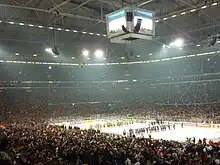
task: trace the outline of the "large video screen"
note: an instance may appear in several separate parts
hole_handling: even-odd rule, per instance
[[[116,36],[122,34],[123,34],[122,26],[123,24],[126,28],[126,18],[125,11],[123,10],[112,14],[108,16],[107,17],[108,23],[107,27],[108,25],[108,36],[111,37]]]
[[[154,27],[153,16],[154,16],[152,12],[137,10],[135,11],[134,12],[134,26],[138,23],[136,22],[141,22],[141,25],[139,33],[143,34],[154,35]]]

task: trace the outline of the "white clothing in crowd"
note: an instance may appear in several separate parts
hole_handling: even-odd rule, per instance
[[[131,161],[128,157],[125,162],[125,165],[131,165]]]

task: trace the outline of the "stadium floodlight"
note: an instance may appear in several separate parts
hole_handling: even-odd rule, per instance
[[[48,53],[52,53],[51,54],[53,53],[52,48],[47,48],[44,50]]]
[[[89,51],[85,49],[82,51],[82,55],[85,57],[88,57],[89,55]]]
[[[55,56],[59,56],[60,53],[59,52],[57,48],[58,47],[54,47],[52,50],[52,51]]]
[[[187,12],[182,12],[181,15],[185,15],[186,13]]]
[[[183,39],[178,39],[173,42],[171,42],[169,46],[174,47],[182,47],[184,42]]]
[[[55,56],[59,56],[60,53],[59,52],[57,48],[55,47],[53,48],[46,48],[45,50],[46,52]]]
[[[102,50],[98,49],[95,51],[95,56],[98,58],[102,58],[104,54],[104,52]]]
[[[219,37],[216,36],[212,37],[212,39],[210,43],[209,42],[209,47],[212,46],[214,46],[216,44],[217,40],[217,38]]]
[[[171,48],[169,45],[163,44],[163,49],[167,48]]]

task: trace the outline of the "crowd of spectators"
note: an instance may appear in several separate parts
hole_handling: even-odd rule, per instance
[[[14,164],[21,165],[42,165],[46,164],[55,165],[82,165],[86,164],[91,165],[156,165],[215,165],[220,164],[220,148],[219,144],[209,141],[203,143],[197,139],[193,142],[189,140],[185,143],[174,141],[157,140],[149,138],[143,138],[127,137],[105,134],[99,132],[94,130],[82,130],[75,128],[68,130],[61,126],[49,126],[47,122],[49,118],[54,117],[69,116],[74,115],[83,116],[87,114],[101,113],[100,106],[93,105],[72,105],[68,107],[60,106],[51,108],[47,105],[43,104],[39,104],[38,99],[28,100],[23,96],[14,95],[11,93],[7,95],[1,95],[0,105],[1,109],[0,114],[0,127],[1,131],[0,146],[0,165],[10,165]],[[161,116],[170,117],[173,119],[188,119],[194,117],[204,119],[214,119],[218,114],[219,104],[209,105],[194,105],[182,106],[174,105],[172,106],[164,105],[132,104],[134,105],[121,105],[121,113],[113,113],[119,115],[145,116],[156,117]],[[111,108],[107,113],[111,114]],[[84,109],[83,112],[79,110]]]
[[[85,164],[92,165],[133,165],[131,164],[140,165],[164,165],[168,164],[175,165],[216,165],[220,163],[220,149],[219,144],[211,142],[204,143],[196,141],[195,143],[190,141],[184,144],[175,141],[155,140],[148,138],[122,137],[104,134],[91,130],[82,130],[75,128],[67,131],[62,127],[55,126],[37,125],[32,124],[28,127],[20,125],[12,125],[3,130],[3,133],[1,141],[1,152],[7,153],[8,157],[0,158],[0,162],[4,160],[5,164],[2,163],[2,165],[15,163],[19,165],[25,164],[36,165],[42,165],[46,164],[57,165],[81,165]]]

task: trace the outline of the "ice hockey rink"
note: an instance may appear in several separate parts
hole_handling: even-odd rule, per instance
[[[205,138],[209,140],[218,141],[220,140],[220,129],[204,128],[199,128],[188,126],[184,126],[182,129],[180,125],[177,125],[174,131],[171,127],[171,130],[161,131],[153,133],[150,133],[152,138],[156,139],[173,140],[178,141],[182,141],[180,142],[186,141],[186,137],[187,138],[195,137],[198,141],[199,137],[201,139]],[[109,128],[105,128],[101,130],[101,132],[108,133],[123,135],[123,132],[125,129],[128,134],[130,128],[133,129],[142,128],[146,127],[146,124],[137,123],[135,124],[129,125],[121,127]],[[135,135],[138,137],[142,136],[147,137],[149,137],[149,134],[145,133],[145,134],[141,135],[143,134]]]
[[[220,141],[220,128],[203,128],[195,126],[189,126],[186,124],[184,124],[183,129],[180,124],[176,124],[175,130],[171,125],[171,130],[166,129],[166,131],[162,131],[150,133],[151,137],[155,139],[173,140],[182,142],[186,141],[186,138],[190,138],[195,137],[196,141],[197,140],[205,138],[208,140],[216,141]],[[133,123],[135,124],[123,125],[124,126],[107,127],[99,129],[101,133],[106,133],[118,135],[123,135],[124,130],[125,130],[127,135],[129,134],[129,129],[133,129],[144,128],[148,127],[149,123]],[[95,121],[89,124],[81,123],[80,123],[72,125],[72,123],[62,123],[68,127],[69,125],[80,127],[81,129],[85,129],[94,128],[95,124],[99,123]],[[135,134],[136,137],[149,137],[149,133],[145,133],[143,134]]]

